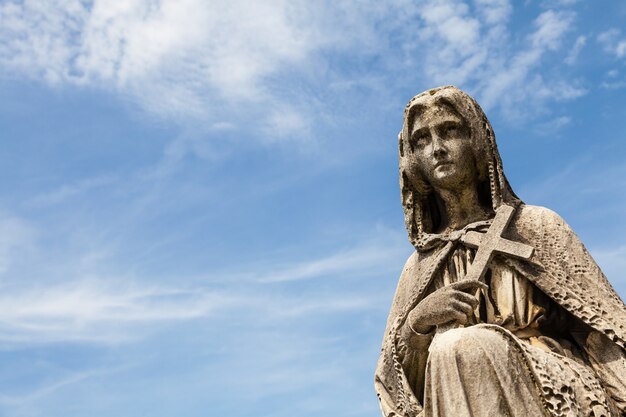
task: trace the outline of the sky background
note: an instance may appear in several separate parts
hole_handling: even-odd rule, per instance
[[[454,84],[477,98],[494,126],[507,177],[525,203],[549,207],[562,215],[582,239],[623,298],[626,294],[626,33],[626,2],[558,0],[320,1],[164,0],[0,1],[0,416],[116,416],[341,417],[379,415],[372,378],[398,274],[412,251],[404,229],[397,174],[397,137],[405,104],[413,95],[437,85]]]

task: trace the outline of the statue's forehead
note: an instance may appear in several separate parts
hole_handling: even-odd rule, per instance
[[[419,106],[415,109],[416,111],[413,115],[411,123],[412,131],[426,125],[437,124],[452,121],[462,123],[462,119],[458,114],[455,109],[448,105],[441,103],[429,103],[429,105],[423,106]]]

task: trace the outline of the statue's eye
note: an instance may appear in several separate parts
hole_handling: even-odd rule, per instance
[[[430,139],[429,135],[425,133],[418,133],[411,136],[409,144],[410,144],[411,151],[422,148],[427,144]]]
[[[459,133],[459,129],[460,130],[458,126],[454,124],[452,124],[447,126],[446,125],[445,132],[447,136],[455,136]]]
[[[415,140],[417,147],[422,147],[430,140],[430,136],[427,134],[418,134],[420,135],[416,135]]]

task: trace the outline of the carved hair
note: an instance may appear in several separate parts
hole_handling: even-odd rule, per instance
[[[464,92],[453,86],[445,86],[426,91],[414,97],[405,107],[403,128],[399,135],[399,161],[401,196],[409,239],[418,250],[423,250],[431,240],[437,236],[432,232],[440,220],[440,215],[434,197],[432,186],[416,171],[408,175],[410,153],[404,151],[410,146],[409,140],[413,121],[417,115],[434,106],[443,107],[459,116],[469,131],[475,160],[477,164],[479,196],[495,210],[503,203],[517,205],[522,203],[512,190],[503,172],[502,164],[491,125],[477,102]]]

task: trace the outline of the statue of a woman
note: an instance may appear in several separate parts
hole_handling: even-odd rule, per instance
[[[375,386],[384,416],[496,417],[501,416],[626,416],[626,307],[576,235],[558,215],[546,208],[526,205],[515,195],[505,177],[490,123],[477,103],[457,88],[449,86],[427,91],[413,98],[405,109],[403,128],[399,140],[401,196],[409,238],[416,250],[409,258],[401,275],[389,316],[375,378]],[[477,252],[476,236],[486,236],[502,207],[514,214],[502,234],[502,242],[530,247],[529,260],[511,256],[504,249],[491,256],[476,280],[467,279]]]

